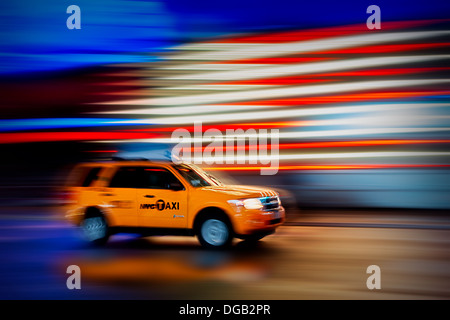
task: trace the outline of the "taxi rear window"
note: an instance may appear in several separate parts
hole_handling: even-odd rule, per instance
[[[69,186],[78,187],[87,187],[92,185],[94,181],[96,181],[99,177],[99,173],[101,169],[101,167],[92,167],[88,166],[88,167],[83,166],[75,169],[71,174],[67,182],[68,187]]]
[[[90,169],[87,174],[85,178],[83,180],[82,186],[85,187],[89,186],[95,181],[98,179],[98,175],[101,169],[101,167],[93,167],[95,168]]]

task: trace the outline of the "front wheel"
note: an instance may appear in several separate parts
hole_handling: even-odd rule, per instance
[[[99,216],[94,216],[86,217],[81,224],[81,228],[86,239],[91,243],[97,245],[103,245],[108,241],[109,235],[107,222],[103,216],[97,215]]]
[[[231,244],[232,238],[232,233],[231,228],[228,223],[221,218],[210,218],[204,220],[200,226],[198,233],[198,237],[200,242],[204,247],[211,248],[217,248],[217,249],[226,247]]]

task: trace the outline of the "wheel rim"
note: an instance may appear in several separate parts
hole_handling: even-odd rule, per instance
[[[84,220],[82,227],[84,233],[86,237],[89,241],[92,241],[103,238],[106,236],[106,231],[107,227],[106,223],[102,217],[91,217],[93,218],[88,218]]]
[[[229,233],[227,225],[222,221],[215,219],[211,219],[204,222],[201,229],[201,234],[204,240],[209,244],[215,246],[220,246],[225,244],[228,238]]]

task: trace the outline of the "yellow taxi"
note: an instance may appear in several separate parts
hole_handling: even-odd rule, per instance
[[[256,241],[274,232],[285,220],[285,211],[282,206],[277,192],[266,188],[232,185],[225,185],[216,178],[195,165],[182,163],[177,164],[169,161],[120,160],[114,161],[83,163],[76,165],[69,177],[66,191],[70,196],[67,204],[66,217],[70,221],[81,228],[87,240],[95,244],[105,244],[111,235],[123,232],[137,233],[145,236],[156,235],[176,235],[197,236],[201,245],[211,248],[222,248],[228,246],[235,237],[252,241]]]

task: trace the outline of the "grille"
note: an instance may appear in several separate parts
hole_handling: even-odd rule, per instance
[[[267,211],[274,210],[278,209],[280,205],[279,198],[276,196],[272,196],[270,197],[266,197],[261,199],[261,201],[263,205],[263,210]]]

